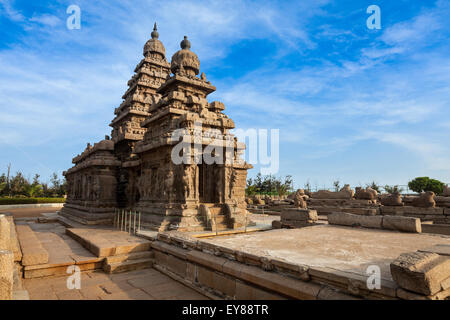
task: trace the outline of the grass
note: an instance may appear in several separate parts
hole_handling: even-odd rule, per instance
[[[3,197],[5,198],[0,198],[0,205],[9,205],[30,204],[36,204],[55,203],[65,203],[66,199],[64,198],[15,198]]]

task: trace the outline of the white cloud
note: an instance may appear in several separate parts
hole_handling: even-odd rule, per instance
[[[448,131],[450,96],[450,63],[444,44],[434,49],[424,50],[430,41],[437,41],[442,30],[443,13],[436,10],[422,12],[419,17],[387,27],[381,36],[366,44],[356,56],[338,55],[338,59],[329,60],[318,52],[313,65],[307,65],[311,60],[288,67],[283,60],[287,54],[302,56],[305,52],[314,53],[322,39],[364,39],[352,31],[327,25],[318,28],[319,34],[313,34],[309,21],[325,14],[323,7],[330,1],[303,1],[295,4],[255,3],[250,1],[174,2],[146,1],[130,5],[109,1],[78,1],[82,11],[82,30],[65,29],[64,17],[53,15],[36,15],[31,18],[33,32],[21,43],[0,52],[0,108],[2,112],[0,127],[5,131],[8,143],[23,147],[68,141],[78,153],[88,140],[93,142],[109,132],[108,121],[113,118],[113,109],[119,105],[128,80],[141,57],[142,48],[156,22],[169,59],[178,48],[183,36],[187,35],[200,59],[202,69],[214,69],[242,40],[255,39],[272,40],[278,51],[261,67],[240,77],[219,79],[213,83],[219,89],[212,97],[226,102],[226,111],[235,121],[238,127],[280,128],[281,139],[290,146],[288,161],[295,155],[317,159],[348,150],[365,139],[376,140],[366,132],[390,132],[376,141],[408,148],[395,130],[421,132],[423,141],[411,151],[420,154],[427,154],[427,139],[432,139],[432,152],[440,154],[437,159],[450,158],[450,151],[443,147]],[[8,15],[26,25],[26,18],[6,0],[0,0],[2,5],[9,4]],[[427,161],[427,165],[449,171],[442,163]],[[389,64],[386,59],[398,59],[399,64]],[[445,126],[433,125],[437,120]]]
[[[46,26],[53,27],[60,25],[63,23],[61,19],[53,15],[45,14],[41,15],[34,15],[31,19],[30,17],[29,21],[34,22],[36,22]]]
[[[0,4],[3,8],[4,9],[4,13],[3,14],[9,19],[15,22],[20,22],[25,20],[25,18],[20,11],[15,10],[13,6],[14,2],[14,0],[0,0]]]

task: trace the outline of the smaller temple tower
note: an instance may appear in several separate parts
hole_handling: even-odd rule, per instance
[[[139,155],[141,162],[139,175],[136,179],[139,200],[136,205],[136,209],[143,213],[143,220],[150,226],[159,230],[175,229],[191,231],[195,230],[236,228],[245,224],[246,205],[245,200],[245,190],[247,169],[252,167],[239,158],[246,145],[238,142],[228,131],[234,128],[234,122],[223,113],[225,107],[223,103],[217,101],[210,103],[205,98],[217,89],[208,81],[203,73],[198,78],[200,62],[196,54],[190,50],[191,45],[186,36],[180,44],[181,49],[172,56],[171,69],[173,75],[156,91],[163,97],[149,108],[150,115],[141,125],[146,128],[144,139],[136,144],[134,152]],[[188,138],[189,143],[183,146],[184,151],[182,164],[178,159],[180,143],[180,133]]]

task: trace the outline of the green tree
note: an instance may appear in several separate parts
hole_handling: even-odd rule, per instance
[[[4,189],[5,189],[7,185],[6,182],[0,182],[0,193],[1,195]]]
[[[333,182],[334,191],[337,192],[340,190],[340,183],[339,179]]]
[[[15,176],[11,177],[10,182],[10,188],[12,196],[25,195],[25,189],[24,189],[29,183],[29,182],[23,175],[20,171],[18,172],[17,172]]]
[[[413,191],[418,193],[426,191],[431,191],[437,194],[441,194],[443,191],[444,183],[440,181],[435,179],[431,179],[428,177],[417,177],[409,182],[408,185],[409,189]]]
[[[373,180],[370,184],[366,184],[366,188],[367,187],[373,188],[371,189],[378,191],[376,192],[381,193],[381,187],[374,181]]]
[[[386,192],[390,194],[402,193],[405,190],[397,185],[393,186],[385,185],[383,188],[385,191]]]
[[[23,194],[29,197],[37,197],[41,195],[42,193],[42,186],[39,184],[28,184],[23,187]]]
[[[304,186],[304,190],[308,192],[311,192],[311,185],[309,180],[308,179]]]

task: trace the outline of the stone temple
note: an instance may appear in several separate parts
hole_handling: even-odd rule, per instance
[[[161,41],[155,24],[150,40],[145,44],[143,52],[144,57],[135,68],[135,73],[128,82],[129,87],[123,96],[123,102],[115,111],[115,116],[110,125],[113,129],[110,137],[93,145],[88,144],[85,150],[73,159],[74,166],[64,173],[68,183],[67,201],[61,213],[64,217],[86,224],[111,224],[116,208],[138,211],[142,214],[141,227],[160,231],[169,230],[190,231],[234,229],[246,225],[246,213],[245,191],[247,171],[251,166],[240,159],[246,144],[240,142],[228,131],[235,127],[234,122],[223,113],[225,106],[220,101],[208,102],[206,96],[216,90],[203,73],[198,78],[200,62],[196,54],[190,50],[191,45],[186,36],[181,43],[181,49],[173,55],[170,64],[166,59],[165,48]],[[181,140],[185,137],[193,137],[183,146],[182,153],[185,161],[173,161],[172,154],[176,154]],[[204,161],[204,153],[213,148],[208,154],[222,161]],[[215,150],[214,146],[224,147]]]

